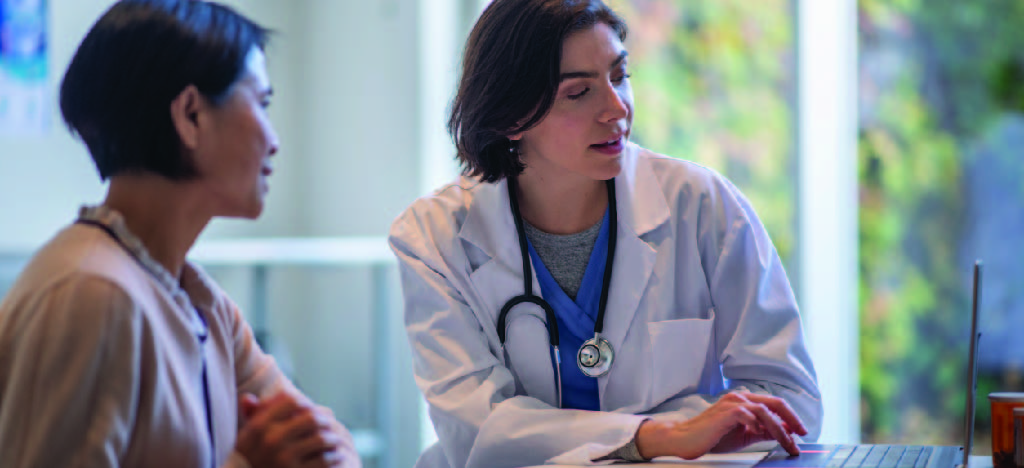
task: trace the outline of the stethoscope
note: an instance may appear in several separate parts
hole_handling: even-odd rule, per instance
[[[603,278],[598,312],[594,328],[594,337],[584,342],[577,353],[577,365],[582,373],[590,377],[596,378],[608,373],[614,359],[614,351],[609,341],[601,335],[610,285],[617,235],[617,213],[614,178],[606,181],[609,210],[609,234],[606,263]],[[505,303],[498,316],[497,330],[503,353],[505,344],[507,315],[516,306],[523,303],[530,303],[540,306],[545,312],[549,341],[554,353],[558,406],[562,406],[562,386],[560,368],[559,340],[558,327],[554,311],[547,301],[532,293],[532,271],[523,219],[520,213],[516,192],[517,182],[516,177],[508,177],[507,182],[511,209],[516,227],[523,266],[524,294],[514,297]]]

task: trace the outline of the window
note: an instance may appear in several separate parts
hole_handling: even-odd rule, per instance
[[[970,267],[976,257],[986,264],[982,294],[979,390],[975,454],[990,451],[987,392],[1023,390],[1024,342],[1015,334],[1024,329],[1024,252],[1020,239],[1024,229],[1024,156],[1024,34],[1024,3],[1013,0],[970,2],[939,0],[930,2],[859,0],[859,82],[860,290],[862,433],[865,440],[958,444],[962,436],[970,299]]]

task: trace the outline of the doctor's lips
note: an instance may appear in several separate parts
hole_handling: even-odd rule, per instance
[[[624,137],[620,135],[619,137],[602,142],[590,145],[590,148],[603,154],[614,155],[621,153],[624,147]]]
[[[269,176],[273,173],[273,169],[272,166],[267,165],[263,165],[261,169],[261,174],[264,176]]]

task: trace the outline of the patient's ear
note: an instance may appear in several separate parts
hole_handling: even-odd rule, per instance
[[[171,120],[182,144],[186,150],[195,150],[199,144],[199,114],[203,109],[206,103],[202,95],[194,85],[189,85],[174,98],[170,105]]]

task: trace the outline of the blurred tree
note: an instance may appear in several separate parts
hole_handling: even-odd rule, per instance
[[[740,188],[751,201],[768,230],[787,268],[793,266],[796,235],[794,134],[792,97],[794,93],[794,51],[791,9],[789,0],[614,0],[609,3],[624,16],[630,28],[629,40],[631,79],[636,97],[633,137],[641,144],[655,151],[708,166],[722,172]]]
[[[979,250],[968,244],[982,219],[1006,215],[979,207],[978,196],[991,179],[975,175],[982,154],[1005,158],[1021,149],[981,144],[992,127],[1020,100],[1022,82],[1013,83],[1015,70],[1007,66],[1024,48],[1024,2],[1017,0],[989,0],[985,2],[859,0],[860,62],[859,114],[861,375],[863,438],[868,441],[902,441],[918,443],[957,443],[961,440],[964,405],[969,281],[969,265]],[[1006,385],[1001,376],[990,373],[982,377],[981,392]],[[978,430],[988,432],[988,404],[982,398],[979,402]],[[1024,212],[1024,190],[1005,201]],[[998,230],[999,242],[1015,234]],[[1024,168],[1017,156],[1007,167]],[[1000,279],[986,278],[986,290]],[[985,308],[983,317],[991,316],[991,308]]]

